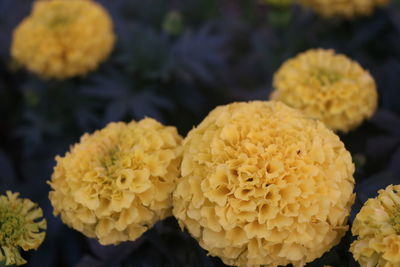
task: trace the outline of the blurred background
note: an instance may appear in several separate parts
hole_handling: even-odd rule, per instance
[[[132,266],[136,267],[181,266],[225,266],[218,259],[209,257],[186,232],[182,232],[173,217],[160,222],[137,241],[114,246],[102,246],[62,224],[59,218],[54,218],[48,197],[50,187],[45,183],[50,179],[56,154],[63,155],[73,143],[77,142],[82,134],[101,128],[111,121],[139,120],[146,116],[153,117],[165,124],[175,125],[183,136],[216,106],[236,101],[266,100],[271,89],[273,74],[283,61],[309,48],[332,48],[354,59],[371,72],[378,84],[379,108],[375,116],[356,130],[340,137],[351,152],[356,165],[357,199],[352,214],[352,219],[365,200],[376,195],[376,191],[390,184],[400,184],[400,0],[375,12],[372,16],[349,21],[334,19],[326,20],[298,6],[274,7],[261,1],[243,0],[100,0],[113,17],[118,42],[111,57],[96,71],[83,78],[76,78],[63,81],[43,81],[22,69],[10,57],[10,45],[13,29],[30,11],[32,0],[0,0],[0,194],[12,189],[40,204],[48,221],[47,237],[39,250],[22,255],[30,262],[27,266],[79,266]],[[357,266],[348,250],[352,237],[348,234],[339,245],[308,266]]]

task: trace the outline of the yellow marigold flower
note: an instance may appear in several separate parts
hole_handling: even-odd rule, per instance
[[[18,198],[19,193],[13,193],[7,190],[6,195],[0,195],[0,266],[2,262],[6,265],[21,265],[27,262],[20,256],[19,248],[21,248],[25,251],[39,248],[45,237],[46,221],[43,217],[43,213],[41,208],[30,200]]]
[[[281,101],[288,105],[304,112],[307,116],[321,120],[330,129],[345,132],[355,128],[362,123],[363,120],[372,116],[376,109],[377,105],[377,94],[375,82],[368,71],[364,70],[359,64],[340,54],[335,54],[333,50],[311,49],[284,63],[277,72],[274,77],[274,90],[269,98]]]
[[[352,234],[358,236],[357,240],[352,243],[350,249],[354,257],[362,267],[396,267],[400,266],[400,185],[390,185],[384,190],[379,190],[379,194],[376,198],[370,199],[366,202],[356,217],[353,224],[352,230]]]
[[[181,138],[178,134],[175,127],[166,127],[152,119],[147,118],[137,122],[133,121],[129,123],[111,123],[106,127],[90,135],[86,134],[82,137],[80,143],[74,145],[64,157],[56,157],[57,164],[54,169],[50,184],[53,190],[48,194],[54,209],[55,216],[61,214],[61,218],[64,223],[90,237],[98,239],[101,244],[117,244],[123,241],[134,240],[151,227],[157,221],[171,215],[172,193],[175,188],[181,160]]]
[[[226,264],[238,266],[275,266],[291,264],[297,267],[302,266],[320,256],[338,242],[348,229],[347,218],[354,199],[353,189],[354,185],[353,173],[354,169],[350,154],[337,136],[319,121],[307,119],[301,113],[278,102],[257,102],[235,103],[215,108],[197,127],[190,131],[183,143],[183,158],[181,168],[181,178],[174,193],[174,205],[173,212],[182,227],[186,227],[190,233],[211,255],[220,257]]]
[[[324,17],[337,17],[352,18],[356,16],[363,16],[372,14],[375,8],[384,6],[384,5],[388,4],[390,0],[299,0],[300,4],[304,6],[313,9],[317,13]]]
[[[111,18],[103,7],[96,3],[88,0],[53,0],[49,1],[35,1],[31,14],[21,22],[14,32],[11,53],[14,58],[23,64],[31,71],[38,74],[44,78],[50,78],[63,79],[79,75],[83,75],[95,69],[100,63],[106,59],[112,50],[115,40]]]

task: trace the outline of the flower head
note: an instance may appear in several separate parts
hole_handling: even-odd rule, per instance
[[[0,195],[0,263],[3,262],[7,265],[19,265],[27,263],[20,255],[19,248],[21,248],[26,251],[39,248],[45,237],[46,221],[43,217],[43,213],[40,207],[28,199],[22,199],[18,198],[19,194],[8,191],[7,190],[6,195]]]
[[[371,15],[375,8],[384,6],[384,5],[388,4],[390,0],[300,0],[300,4],[304,6],[312,9],[319,14],[324,17],[337,17],[352,18],[356,16]]]
[[[292,264],[297,267],[313,260],[338,243],[348,228],[346,222],[354,197],[353,191],[354,183],[353,175],[354,169],[349,153],[337,136],[320,122],[305,118],[301,113],[278,102],[256,102],[236,103],[216,108],[195,128],[188,135],[184,141],[184,149],[181,170],[181,178],[174,193],[174,207],[173,212],[182,227],[186,227],[193,237],[213,256],[219,256],[227,265],[246,266],[274,266]]]
[[[19,24],[14,33],[11,51],[12,55],[15,59],[23,64],[31,71],[45,78],[50,78],[63,79],[79,75],[83,75],[93,70],[103,61],[108,57],[114,45],[115,39],[112,22],[111,18],[103,7],[96,3],[89,0],[62,0],[40,1],[34,3],[32,13]]]
[[[181,138],[174,127],[166,127],[154,120],[148,118],[137,122],[133,121],[129,123],[111,123],[105,128],[90,135],[86,134],[82,137],[80,143],[74,145],[64,157],[56,157],[57,164],[54,169],[50,184],[53,190],[48,194],[54,209],[54,215],[60,214],[64,223],[88,236],[97,238],[101,244],[116,244],[123,241],[134,240],[154,224],[157,220],[165,218],[171,214],[172,195],[178,175],[181,158]]]
[[[296,108],[304,112],[307,116],[321,120],[330,129],[346,132],[360,125],[364,119],[371,117],[375,111],[377,104],[377,94],[375,82],[371,75],[357,63],[340,54],[335,54],[333,50],[313,49],[300,54],[296,57],[285,62],[276,73],[274,77],[274,90],[271,95],[271,99],[281,101],[292,107]]]
[[[359,262],[362,267],[372,266],[383,267],[393,267],[400,266],[400,185],[390,185],[384,190],[379,190],[379,194],[376,198],[370,199],[366,202],[356,217],[353,224],[352,231],[353,235],[358,236],[357,240],[352,243],[350,250],[353,254],[354,258]]]

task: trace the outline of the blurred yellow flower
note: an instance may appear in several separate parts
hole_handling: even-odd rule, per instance
[[[336,17],[352,18],[356,16],[363,16],[372,14],[375,8],[384,6],[384,5],[388,4],[390,0],[299,0],[299,3],[304,6],[312,9],[319,14],[324,17]]]
[[[353,224],[352,230],[352,234],[358,236],[357,240],[352,243],[350,249],[354,257],[362,267],[396,267],[400,266],[400,185],[390,185],[384,190],[379,190],[379,194],[376,198],[370,199],[366,202],[356,217]]]
[[[21,248],[25,251],[39,248],[45,237],[46,221],[43,217],[43,213],[40,207],[28,199],[22,199],[18,198],[19,194],[8,191],[7,190],[6,195],[0,195],[0,266],[2,262],[6,265],[21,265],[27,262],[20,256],[19,248]]]
[[[98,4],[89,0],[62,0],[40,1],[34,3],[32,13],[20,23],[14,32],[11,53],[16,60],[25,65],[28,69],[44,78],[49,78],[64,79],[79,75],[83,75],[97,68],[98,65],[108,57],[114,46],[115,38],[113,31],[112,21],[106,10]]]
[[[355,128],[361,124],[363,120],[372,116],[376,109],[377,105],[377,94],[375,82],[371,75],[358,64],[345,56],[340,54],[335,54],[333,50],[315,49],[311,49],[285,62],[276,73],[274,77],[274,90],[271,94],[270,99],[282,101],[288,105],[304,112],[306,116],[321,120],[330,129],[345,132]]]
[[[74,145],[64,157],[56,157],[57,164],[54,169],[50,184],[53,190],[48,194],[54,209],[55,216],[61,214],[61,218],[64,223],[90,237],[98,239],[101,244],[117,244],[123,241],[136,239],[157,221],[171,215],[172,193],[175,187],[179,172],[179,167],[181,160],[181,138],[174,127],[166,127],[149,117],[138,122],[133,121],[127,124],[122,122],[111,123],[105,128],[90,135],[86,134],[82,137],[80,143]]]
[[[320,122],[305,118],[301,113],[278,102],[256,102],[236,103],[215,108],[197,127],[190,131],[183,143],[184,148],[181,170],[181,178],[174,193],[173,212],[182,227],[186,227],[190,233],[210,255],[220,257],[227,265],[244,266],[275,266],[291,264],[297,267],[302,266],[320,256],[338,243],[347,230],[347,218],[354,199],[353,189],[354,185],[353,173],[354,169],[350,154],[336,135]]]

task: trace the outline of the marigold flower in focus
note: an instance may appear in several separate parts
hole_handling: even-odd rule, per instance
[[[171,215],[172,193],[175,188],[181,160],[181,138],[174,127],[166,127],[152,119],[147,118],[137,122],[133,121],[129,123],[110,123],[107,127],[92,134],[85,134],[79,143],[75,145],[62,157],[56,156],[56,163],[50,184],[53,190],[48,194],[54,209],[54,215],[60,215],[64,223],[90,237],[98,239],[102,245],[117,244],[123,241],[134,240],[151,227],[157,221]]]
[[[352,234],[358,236],[357,240],[352,243],[350,249],[354,257],[359,263],[363,267],[375,266],[380,267],[395,267],[400,266],[400,185],[391,185],[383,190],[379,190],[379,194],[376,198],[370,199],[366,202],[357,215],[352,226]]]
[[[173,213],[182,227],[186,227],[190,233],[210,255],[220,257],[225,264],[239,266],[275,266],[291,264],[297,267],[302,266],[320,256],[338,243],[347,230],[347,218],[354,199],[353,189],[354,185],[353,173],[354,169],[350,154],[337,136],[319,121],[307,119],[298,111],[278,102],[258,102],[238,103],[217,107],[195,128],[188,134],[183,143],[183,158],[181,168],[181,178],[174,193]]]
[[[0,265],[2,262],[6,265],[21,265],[27,262],[20,256],[19,248],[21,248],[25,251],[39,248],[45,237],[46,221],[43,217],[43,213],[41,208],[30,200],[18,198],[19,193],[13,193],[7,190],[6,195],[0,195]]]
[[[79,75],[83,75],[97,68],[98,65],[108,57],[114,46],[115,38],[113,31],[112,21],[106,10],[101,5],[89,0],[52,0],[50,1],[35,1],[33,8],[32,13],[20,23],[14,32],[11,51],[12,56],[18,61],[26,66],[27,69],[39,75],[44,78],[49,78],[64,79]]]
[[[333,50],[315,49],[311,49],[285,62],[276,73],[274,76],[274,90],[269,97],[273,100],[278,100],[283,102],[290,106],[302,111],[309,117],[321,120],[329,129],[347,132],[355,128],[361,124],[363,120],[371,117],[375,111],[377,106],[377,94],[375,82],[371,75],[358,64],[343,55],[335,54]]]
[[[381,7],[388,4],[390,0],[299,0],[299,3],[304,6],[313,9],[317,13],[324,17],[343,17],[349,19],[358,16],[362,16],[371,15],[377,7]]]

